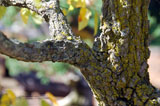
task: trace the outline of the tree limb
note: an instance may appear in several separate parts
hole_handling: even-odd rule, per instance
[[[43,17],[45,21],[49,24],[50,35],[52,36],[52,39],[57,40],[68,39],[73,40],[77,40],[77,39],[73,33],[69,24],[68,24],[66,19],[65,18],[65,17],[62,12],[59,6],[59,0],[52,0],[48,1],[42,0],[42,1],[39,5],[41,6],[37,7],[34,1],[35,0],[0,0],[0,5],[7,7],[10,6],[16,6],[22,8],[28,8],[30,10],[34,11],[38,14]]]
[[[0,0],[0,5],[3,6],[7,7],[10,6],[15,6],[23,8],[27,8],[36,12],[37,13],[41,13],[39,12],[41,11],[36,8],[34,3],[33,0]]]
[[[82,64],[82,60],[85,61],[92,61],[90,60],[94,57],[89,47],[84,43],[80,41],[78,42],[73,42],[65,40],[66,41],[47,40],[42,42],[26,43],[22,43],[14,41],[9,39],[1,32],[0,33],[0,53],[16,59],[28,62],[34,62],[51,61],[56,62],[56,61],[60,62],[64,62],[72,64],[77,66],[78,64],[82,65],[85,63]],[[88,58],[91,57],[90,59]]]
[[[75,37],[63,14],[60,9],[58,0],[51,0],[47,2],[43,0],[42,0],[41,7],[37,8],[33,0],[0,0],[0,5],[7,7],[10,6],[16,6],[22,8],[27,8],[34,11],[40,15],[45,19],[45,21],[49,23],[50,34],[54,37],[52,40],[48,40],[41,42],[35,42],[30,44],[26,43],[22,43],[18,42],[18,43],[9,39],[1,32],[0,33],[0,45],[1,45],[0,49],[0,53],[19,60],[30,62],[34,62],[51,61],[56,62],[54,61],[62,62],[66,62],[75,65],[79,64],[79,67],[85,63],[84,61],[91,61],[94,57],[91,49],[83,42],[79,39]]]

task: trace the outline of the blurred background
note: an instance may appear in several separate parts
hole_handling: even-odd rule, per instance
[[[52,94],[52,97],[56,97],[56,102],[61,106],[96,106],[96,103],[94,99],[91,91],[80,72],[79,69],[68,64],[60,63],[45,62],[41,63],[28,63],[9,58],[3,55],[0,55],[0,97],[5,93],[8,88],[13,91],[17,98],[23,98],[22,103],[26,103],[26,106],[40,106],[40,99],[46,99],[46,93],[48,92]],[[0,30],[6,34],[9,38],[16,39],[22,42],[31,42],[45,39],[50,38],[49,34],[48,25],[38,17],[34,17],[30,16],[26,25],[21,17],[20,8],[14,7],[8,7],[5,14],[0,21]],[[151,38],[150,45],[151,54],[150,58],[148,62],[149,63],[149,67],[150,81],[155,87],[160,88],[160,44],[160,0],[151,0],[149,10],[148,17],[150,21],[150,34]],[[67,0],[60,0],[60,5],[64,13],[67,17],[68,22],[70,23],[75,34],[80,36],[90,47],[92,47],[95,30],[95,19],[95,15],[99,16],[101,13],[101,0],[86,0],[88,8],[92,14],[89,19],[87,27],[80,31],[78,29],[78,23],[79,13],[80,9],[78,8],[68,11],[70,7],[67,3]],[[101,32],[97,29],[96,34],[98,34]],[[99,26],[99,21],[97,21],[97,26]],[[27,103],[23,101],[29,101]]]

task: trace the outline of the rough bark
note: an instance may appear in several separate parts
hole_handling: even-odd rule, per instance
[[[36,12],[43,17],[45,21],[49,23],[50,33],[54,39],[45,41],[41,43],[39,42],[30,44],[16,43],[12,41],[5,37],[3,33],[0,33],[0,53],[4,54],[17,59],[25,61],[39,62],[46,61],[54,61],[66,62],[79,67],[82,73],[86,79],[99,103],[100,106],[153,106],[153,105],[157,106],[159,101],[159,92],[150,84],[147,70],[148,68],[147,60],[150,53],[148,47],[149,40],[148,27],[149,27],[148,22],[147,15],[149,0],[103,0],[101,27],[102,33],[95,38],[94,45],[92,49],[90,48],[78,38],[75,37],[71,29],[66,20],[59,7],[58,0],[51,0],[48,2],[42,0],[42,7],[38,9],[34,6],[34,3],[30,0],[0,0],[0,5],[7,6],[13,6],[24,7],[32,10]]]
[[[147,16],[148,8],[149,4],[149,0],[142,1],[136,0],[103,0],[102,17],[103,15],[101,26],[102,32],[100,36],[95,39],[100,43],[95,42],[94,47],[94,51],[100,51],[101,55],[100,60],[106,62],[106,66],[103,69],[106,67],[111,70],[105,72],[110,72],[110,76],[101,74],[100,79],[106,79],[106,81],[101,82],[100,92],[94,91],[98,94],[102,93],[101,95],[97,95],[98,100],[102,102],[101,105],[116,106],[126,106],[131,105],[142,106],[153,105],[151,103],[154,97],[159,97],[157,92],[157,96],[155,96],[156,90],[150,83],[147,70],[148,68],[147,60],[150,53],[148,48],[149,40],[148,27],[149,29],[149,22]],[[110,77],[108,81],[107,76]],[[104,87],[101,86],[104,84]]]
[[[89,57],[88,59],[87,56],[91,56],[92,59],[94,59],[94,57],[92,53],[89,52],[91,51],[90,49],[86,44],[80,41],[74,42],[69,41],[65,40],[59,40],[61,41],[55,40],[46,40],[42,42],[24,43],[19,42],[15,40],[8,39],[1,31],[0,33],[0,45],[1,45],[0,49],[0,53],[4,54],[13,58],[15,58],[22,61],[31,62],[36,62],[51,61],[55,62],[57,61],[61,62],[65,62],[69,63],[73,65],[81,64],[82,63],[81,60],[82,60],[86,61],[82,58],[86,57],[89,61]],[[74,51],[76,52],[73,52]]]

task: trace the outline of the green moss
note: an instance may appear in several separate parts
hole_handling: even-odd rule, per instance
[[[117,85],[118,89],[125,88],[126,84],[126,82],[124,82],[121,80],[117,82]]]
[[[101,80],[103,78],[101,76],[97,75],[96,78],[96,80]]]
[[[130,100],[133,92],[133,89],[129,88],[128,87],[125,93],[125,98],[128,100]]]
[[[136,88],[136,93],[137,91],[138,96],[142,96],[143,93],[142,88],[139,84]]]
[[[119,95],[115,88],[113,86],[112,89],[113,94],[112,98],[117,98]]]
[[[143,106],[143,102],[138,99],[138,97],[134,97],[136,98],[133,98],[134,104],[137,106]]]
[[[123,64],[123,68],[126,69],[128,66],[128,64]]]
[[[113,42],[107,42],[107,49],[112,49],[113,47]]]
[[[96,69],[97,66],[98,65],[94,62],[89,63],[92,65],[90,66],[94,66]],[[98,70],[94,70],[96,71]]]

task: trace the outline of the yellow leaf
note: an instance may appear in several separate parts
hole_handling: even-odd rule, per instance
[[[67,2],[69,6],[69,11],[73,10],[75,8],[79,8],[86,7],[86,1],[84,0],[67,0]]]
[[[22,21],[26,24],[27,24],[29,18],[30,12],[28,9],[24,8],[22,8],[20,12],[21,14]]]
[[[0,104],[0,106],[9,106],[6,104]]]
[[[88,24],[88,20],[84,19],[86,20],[84,20],[80,22],[78,22],[78,31],[80,31],[85,28]]]
[[[1,98],[1,103],[0,101],[1,105],[8,106],[10,103],[10,99],[7,94],[4,94]]]
[[[13,105],[15,102],[16,96],[15,95],[9,88],[7,91],[7,94],[10,99]]]
[[[67,14],[67,10],[66,9],[62,9],[63,14],[66,16]]]
[[[83,19],[81,20],[87,19],[88,20],[89,19],[91,15],[91,11],[89,10],[85,7],[80,9],[80,13],[79,16]]]
[[[0,12],[1,10],[0,15],[0,19],[5,15],[6,11],[6,7],[0,6]]]
[[[48,92],[45,94],[50,100],[51,100],[54,105],[55,106],[59,106],[57,102],[56,97],[52,94]]]
[[[86,3],[85,0],[78,0],[77,5],[76,3],[76,8],[85,7],[86,7]]]
[[[71,5],[70,4],[68,11],[70,11],[74,10],[74,7]]]
[[[91,12],[86,8],[81,8],[80,11],[78,18],[78,29],[79,31],[83,29],[88,25],[88,21],[91,15]]]
[[[98,14],[96,10],[94,17],[94,35],[96,35],[98,30]]]
[[[75,6],[76,4],[79,0],[67,0],[68,5],[70,5]]]

